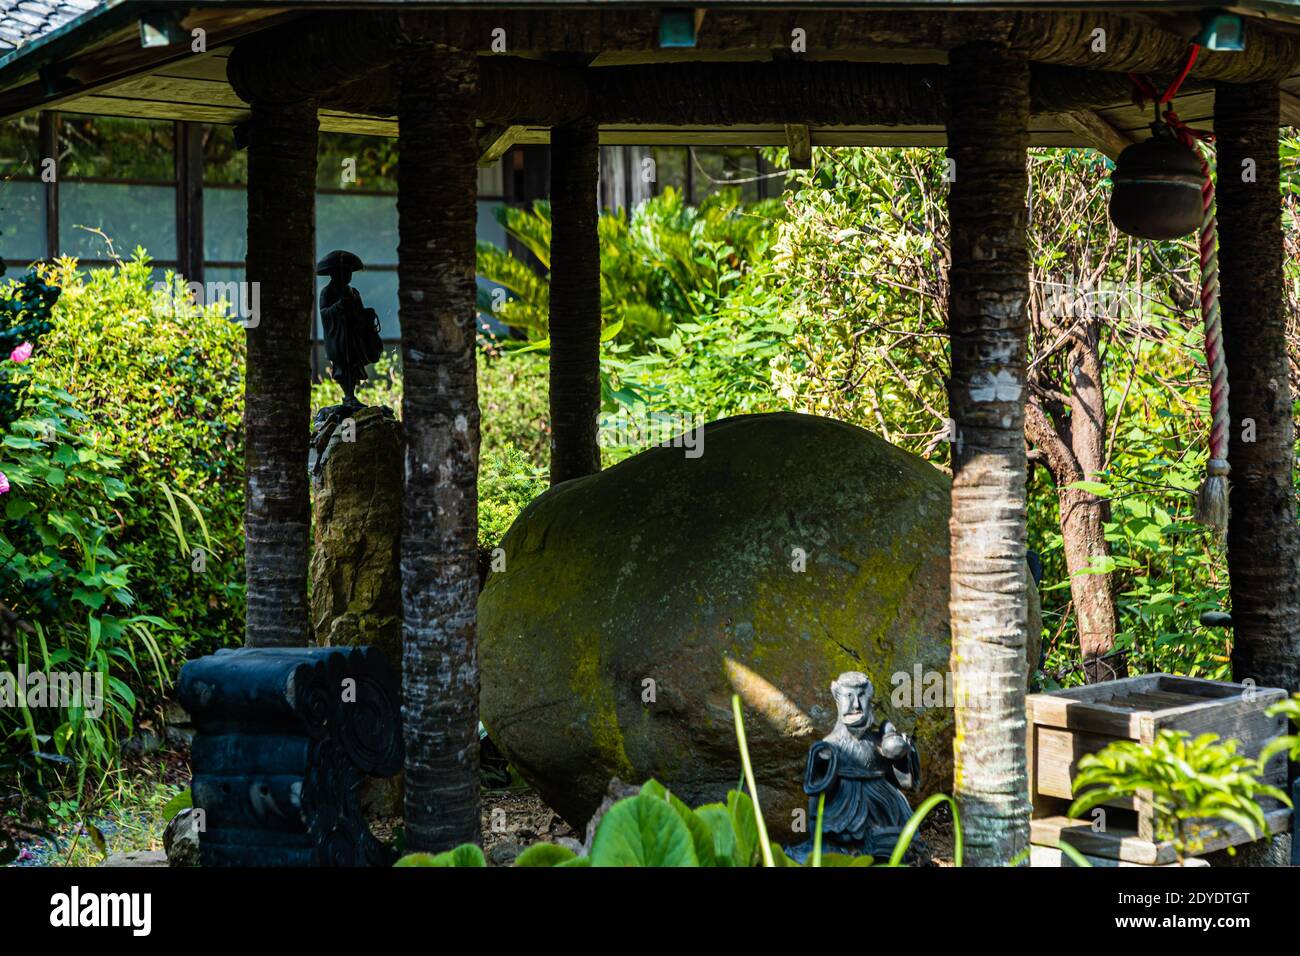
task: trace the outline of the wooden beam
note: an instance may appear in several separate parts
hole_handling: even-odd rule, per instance
[[[195,54],[190,46],[179,44],[165,47],[141,48],[137,31],[134,26],[120,39],[67,61],[68,74],[77,85],[52,96],[48,95],[38,80],[0,91],[0,121],[38,109],[48,109],[97,91],[104,91],[163,67],[202,58],[211,54]],[[302,14],[277,9],[241,11],[196,11],[183,21],[186,30],[205,29],[207,47],[212,48]]]
[[[39,129],[40,145],[40,155],[36,175],[43,175],[43,161],[49,157],[55,160],[55,177],[53,181],[45,183],[46,245],[48,259],[53,260],[60,254],[59,244],[60,240],[59,231],[60,203],[57,161],[59,153],[58,144],[58,134],[60,123],[60,117],[57,111],[50,110],[41,112]]]
[[[551,137],[551,208],[552,234],[549,301],[551,450],[550,477],[552,485],[600,471],[601,463],[597,421],[601,405],[600,368],[601,303],[600,282],[600,248],[597,229],[599,165],[598,132],[594,121],[587,119],[555,128]]]
[[[514,145],[520,141],[527,128],[521,125],[514,125],[503,127],[494,125],[483,128],[479,136],[480,155],[478,161],[479,167],[488,167],[496,163]]]
[[[794,169],[810,169],[812,165],[812,145],[809,126],[800,124],[785,124],[785,131],[786,140],[789,151],[789,159],[790,167]]]
[[[1068,113],[1055,114],[1055,118],[1063,126],[1079,135],[1085,141],[1113,160],[1117,160],[1119,155],[1134,142],[1092,110],[1081,110]]]
[[[1294,127],[1300,127],[1300,96],[1284,91],[1280,91],[1280,111],[1282,124]]]

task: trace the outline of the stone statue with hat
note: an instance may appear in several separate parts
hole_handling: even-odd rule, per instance
[[[344,389],[344,408],[360,408],[362,403],[355,397],[355,388],[359,383],[367,380],[366,367],[379,359],[382,353],[382,343],[377,312],[365,306],[360,293],[349,284],[353,273],[365,269],[361,259],[347,250],[334,250],[321,259],[316,268],[316,275],[328,276],[330,280],[320,293],[319,310],[323,329],[326,354],[332,365],[332,374]]]

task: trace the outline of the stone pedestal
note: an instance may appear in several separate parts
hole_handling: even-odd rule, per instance
[[[402,665],[401,599],[399,553],[403,493],[404,439],[402,426],[390,409],[378,406],[350,409],[334,406],[321,409],[314,418],[309,462],[313,503],[313,550],[310,567],[310,606],[314,642],[320,646],[370,646],[379,649],[400,676]],[[386,780],[368,780],[361,796],[363,810],[370,816],[393,816],[401,813],[401,776]]]
[[[313,427],[310,464],[313,501],[313,550],[310,568],[312,625],[315,643],[321,646],[374,646],[381,650],[398,673],[401,668],[401,602],[399,557],[403,480],[403,426],[388,408],[374,406],[347,411],[332,407],[318,411]]]

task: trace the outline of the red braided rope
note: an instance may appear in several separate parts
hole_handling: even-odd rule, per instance
[[[1172,109],[1166,109],[1162,120],[1184,145],[1199,157],[1202,175],[1202,218],[1199,241],[1201,317],[1205,336],[1205,350],[1211,383],[1210,405],[1212,422],[1207,476],[1198,495],[1198,518],[1221,531],[1225,530],[1227,517],[1228,433],[1228,402],[1229,390],[1224,353],[1219,298],[1217,223],[1215,212],[1215,190],[1209,163],[1200,144],[1213,142],[1213,133],[1188,127]],[[1150,100],[1162,106],[1171,101],[1187,77],[1201,48],[1192,43],[1184,68],[1162,95],[1145,77],[1129,73],[1138,106]]]

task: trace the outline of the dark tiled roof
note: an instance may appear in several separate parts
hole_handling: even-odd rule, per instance
[[[101,5],[101,0],[0,0],[0,57],[13,52],[16,48],[49,33],[80,15]]]

